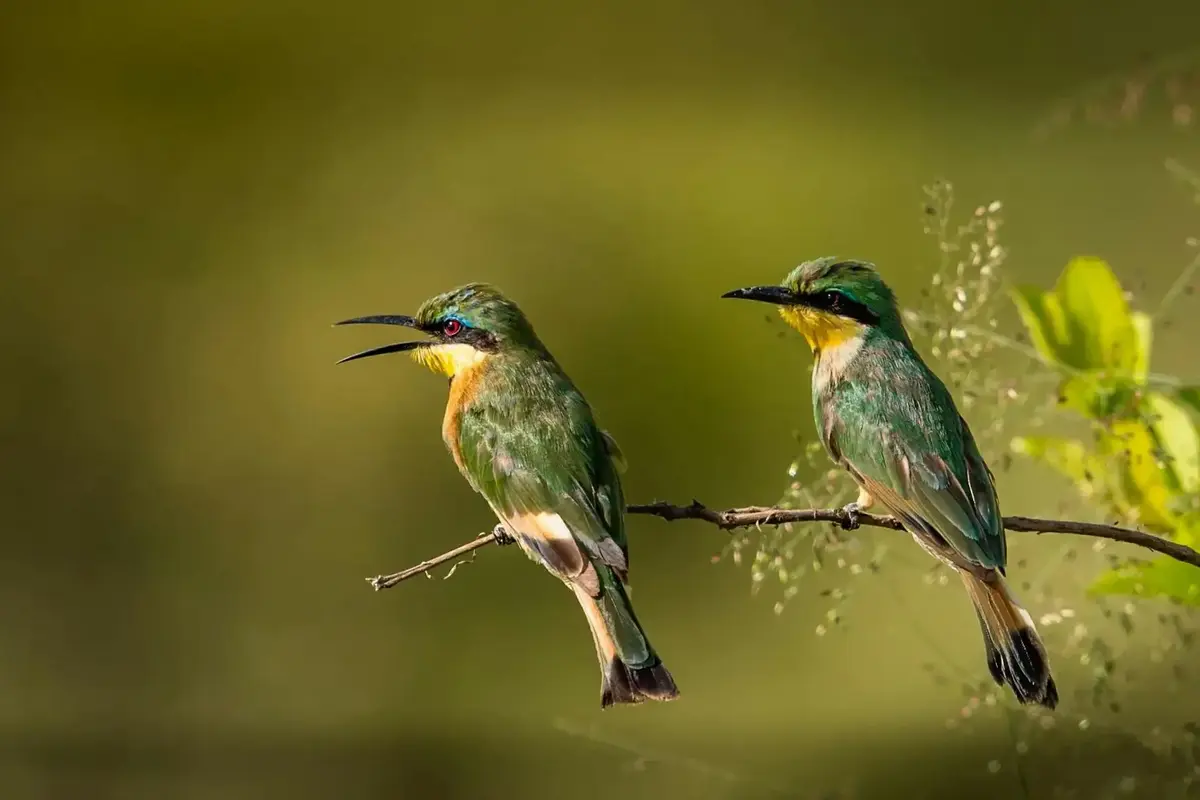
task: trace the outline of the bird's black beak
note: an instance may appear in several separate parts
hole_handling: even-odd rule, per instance
[[[738,289],[723,294],[722,298],[751,300],[784,306],[795,305],[801,302],[793,291],[783,286],[757,286]]]
[[[417,340],[380,346],[356,353],[339,360],[337,364],[377,355],[408,351],[429,346],[434,342]],[[420,330],[420,325],[415,318],[403,315],[374,315],[350,319],[335,323],[336,326],[355,324],[377,324],[402,326]]]

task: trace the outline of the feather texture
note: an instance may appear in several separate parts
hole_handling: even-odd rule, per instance
[[[989,670],[996,680],[1010,685],[1021,702],[1037,702],[1053,708],[1058,698],[1043,648],[1028,614],[1018,605],[1004,582],[1007,546],[993,478],[964,419],[959,415],[950,392],[918,355],[905,328],[894,294],[870,262],[823,257],[800,263],[779,286],[755,286],[728,292],[725,297],[777,304],[784,320],[804,336],[816,358],[811,381],[816,428],[830,456],[850,473],[860,488],[859,501],[877,502],[898,518],[924,549],[960,572],[976,607],[985,637]]]
[[[457,392],[452,384],[451,395],[460,405],[446,414],[455,424],[443,426],[446,443],[471,486],[483,496],[526,553],[572,588],[588,619],[603,674],[602,705],[674,698],[678,691],[637,620],[624,585],[628,578],[628,552],[624,524],[624,500],[618,473],[624,461],[614,439],[598,427],[587,402],[552,357],[542,348],[527,347],[504,349],[453,381],[473,380],[471,391]]]
[[[599,429],[584,398],[549,353],[518,306],[489,284],[471,283],[428,299],[413,316],[390,314],[355,317],[340,324],[383,324],[407,327],[429,336],[427,340],[392,344],[358,353],[342,361],[407,351],[420,364],[451,379],[442,436],[458,468],[474,490],[483,496],[521,549],[572,589],[587,616],[602,671],[602,705],[672,699],[678,692],[672,677],[657,657],[633,611],[625,585],[628,578],[628,554],[624,528],[624,503],[619,476],[625,461],[613,437]]]
[[[845,464],[855,478],[872,496],[919,529],[913,532],[931,539],[945,559],[956,565],[1003,569],[1006,559],[1006,545],[994,484],[968,428],[956,410],[950,392],[905,343],[870,330],[854,358],[842,368],[839,380],[814,388],[815,421],[830,454]]]
[[[919,357],[906,337],[897,338],[872,328],[834,379],[818,380],[821,364],[814,369],[814,418],[830,455],[848,470],[863,491],[894,514],[925,550],[960,572],[979,617],[990,671],[997,682],[1010,685],[1019,700],[1053,707],[1059,699],[1042,644],[1027,612],[1014,600],[1005,582],[1007,547],[994,480],[963,417],[957,412],[950,391]]]

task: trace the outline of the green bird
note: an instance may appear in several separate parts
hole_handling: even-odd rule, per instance
[[[415,316],[384,315],[355,318],[337,324],[382,324],[408,327],[428,335],[427,339],[386,345],[348,356],[343,362],[386,353],[408,352],[421,364],[449,378],[449,398],[442,425],[443,440],[469,485],[485,498],[500,522],[495,531],[501,543],[517,542],[523,551],[571,588],[586,614],[602,671],[601,706],[676,698],[678,691],[673,678],[658,657],[635,614],[627,592],[628,549],[624,524],[625,507],[619,475],[624,460],[613,438],[598,427],[589,404],[538,337],[520,308],[490,285],[473,283],[433,297],[421,305]]]
[[[1019,701],[1054,708],[1059,698],[1044,648],[1031,618],[1014,597],[1005,582],[1006,542],[993,476],[945,385],[920,358],[903,324],[895,296],[871,263],[827,257],[800,264],[780,285],[743,288],[726,293],[723,297],[759,301],[777,306],[784,320],[803,335],[814,353],[812,391],[816,428],[830,457],[849,472],[860,489],[858,499],[845,508],[853,527],[857,513],[877,502],[898,519],[926,551],[959,572],[983,627],[988,670],[999,685],[1009,685]]]

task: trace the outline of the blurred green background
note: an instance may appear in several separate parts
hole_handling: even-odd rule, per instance
[[[968,205],[1002,198],[1014,276],[1048,284],[1072,254],[1103,255],[1139,296],[1158,297],[1186,260],[1195,208],[1161,168],[1164,157],[1196,154],[1191,131],[1146,114],[1114,128],[1078,124],[1039,138],[1035,127],[1083,85],[1195,45],[1200,9],[1193,2],[836,2],[402,3],[46,2],[7,5],[0,15],[0,501],[4,510],[0,598],[0,793],[5,797],[169,798],[810,796],[845,787],[865,797],[1023,797],[1011,776],[986,769],[1013,746],[1002,723],[970,736],[945,727],[963,698],[929,680],[920,663],[945,656],[982,678],[979,632],[959,589],[924,586],[922,554],[858,591],[854,622],[838,636],[814,637],[825,607],[814,589],[776,617],[770,590],[752,598],[746,569],[709,561],[726,539],[706,526],[632,518],[633,585],[639,613],[685,695],[678,703],[599,712],[597,670],[581,613],[568,593],[514,550],[487,549],[446,583],[418,580],[377,595],[361,579],[430,557],[492,526],[490,512],[459,477],[439,438],[445,384],[400,358],[334,368],[336,358],[382,340],[375,330],[330,330],[329,322],[364,313],[410,313],[423,298],[472,279],[494,281],[519,302],[628,454],[627,497],[728,505],[775,502],[810,424],[807,353],[757,311],[716,300],[727,288],[776,280],[801,259],[830,253],[876,260],[906,300],[915,300],[937,260],[920,227],[921,185],[950,177]],[[1016,472],[1000,484],[1008,513],[1053,513],[1060,489],[1042,473]],[[1194,379],[1195,314],[1185,310],[1155,345],[1157,369]],[[1112,777],[1142,767],[1102,737],[1081,745],[1064,732],[1063,748],[1098,748],[1081,777]],[[1159,696],[1153,670],[1126,701],[1147,719],[1200,698]],[[1073,780],[1049,750],[1034,755],[1033,786]],[[1012,549],[1034,563],[1053,543],[1024,537]],[[913,614],[938,637],[938,656],[910,628]]]

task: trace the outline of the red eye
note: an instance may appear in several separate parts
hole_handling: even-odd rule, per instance
[[[455,319],[448,319],[443,325],[443,332],[446,336],[451,337],[456,336],[462,329],[462,323]]]

